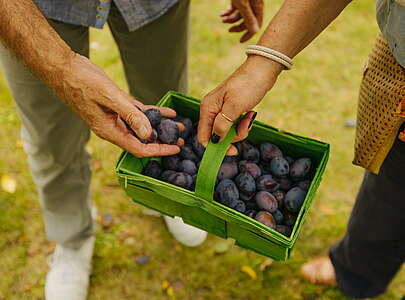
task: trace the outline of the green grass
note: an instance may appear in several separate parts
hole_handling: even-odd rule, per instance
[[[162,289],[162,281],[169,281],[177,299],[262,299],[280,300],[346,299],[338,290],[309,284],[299,278],[299,268],[302,263],[315,256],[326,254],[330,245],[344,234],[347,221],[363,172],[360,168],[352,166],[354,130],[344,127],[345,119],[355,117],[358,88],[364,63],[378,31],[374,18],[374,6],[372,1],[355,1],[329,29],[297,58],[294,69],[283,74],[274,88],[258,107],[258,119],[288,131],[326,141],[332,145],[330,161],[307,221],[289,261],[274,263],[263,272],[259,266],[266,258],[233,245],[225,254],[217,255],[214,250],[221,239],[210,235],[207,242],[195,249],[185,248],[170,237],[161,219],[142,215],[142,208],[132,203],[117,185],[113,170],[120,149],[93,136],[90,144],[94,160],[103,162],[101,168],[94,172],[93,194],[100,213],[110,212],[114,215],[115,225],[110,229],[98,231],[94,260],[94,273],[91,279],[90,299],[165,299],[170,298]],[[24,152],[18,145],[20,122],[4,80],[0,74],[0,157],[0,175],[10,174],[18,181],[18,189],[14,195],[0,190],[0,299],[42,299],[45,274],[47,270],[46,258],[50,245],[45,239],[38,198],[28,168]],[[190,96],[201,97],[221,82],[244,58],[244,45],[237,44],[237,36],[228,34],[225,26],[220,24],[218,14],[227,4],[227,0],[217,1],[194,1],[192,5],[192,35],[190,43]],[[118,53],[108,30],[99,31],[93,30],[91,38],[93,42],[92,59],[103,68],[120,86],[126,87]],[[405,269],[401,270],[385,294],[377,299],[385,300],[398,299],[405,294]],[[274,14],[282,1],[266,1],[267,20]],[[244,265],[251,266],[258,274],[258,280],[252,280],[239,270]],[[150,262],[142,266],[135,263],[136,257],[142,254],[150,255]]]

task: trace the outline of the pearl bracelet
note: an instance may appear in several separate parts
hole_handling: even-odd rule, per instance
[[[268,58],[281,64],[286,67],[287,70],[291,69],[293,64],[292,59],[280,52],[273,49],[257,45],[249,45],[246,50],[246,54],[250,54],[259,55]]]

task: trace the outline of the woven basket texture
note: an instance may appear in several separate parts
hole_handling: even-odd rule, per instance
[[[382,35],[379,35],[366,63],[360,88],[357,115],[357,122],[355,144],[355,155],[353,163],[369,170],[374,173],[378,173],[383,162],[393,144],[400,126],[404,122],[405,110],[405,75],[404,70],[395,59]]]

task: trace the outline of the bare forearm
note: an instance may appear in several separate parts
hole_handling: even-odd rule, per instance
[[[258,44],[280,51],[290,57],[294,57],[317,37],[342,11],[352,0],[286,0],[278,12],[272,20],[259,40]],[[248,63],[261,66],[269,71],[271,75],[276,76],[281,72],[282,68],[279,64],[262,57],[251,55],[248,59]]]
[[[61,89],[61,76],[74,55],[70,48],[58,35],[35,5],[32,0],[22,0],[16,1],[0,0],[0,39],[4,45],[14,54],[25,63],[32,73],[42,80],[54,90]]]
[[[303,49],[325,29],[341,12],[352,0],[286,0],[279,11],[270,23],[260,40],[259,44],[277,49],[282,52],[291,57],[295,56]]]

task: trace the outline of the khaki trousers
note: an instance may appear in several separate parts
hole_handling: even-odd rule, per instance
[[[37,186],[45,224],[47,238],[68,247],[79,247],[84,239],[93,233],[93,224],[91,216],[90,191],[91,172],[89,165],[90,157],[84,148],[90,137],[89,128],[81,119],[51,93],[49,89],[29,72],[25,66],[0,45],[0,59],[7,82],[17,106],[22,123],[22,136],[34,182]],[[189,0],[181,0],[160,18],[130,33],[119,11],[114,5],[111,9],[108,23],[119,49],[130,91],[133,96],[144,103],[154,104],[169,90],[177,90],[185,93],[187,88],[187,52]],[[89,31],[87,27],[48,20],[51,25],[73,50],[85,56],[89,57]]]

